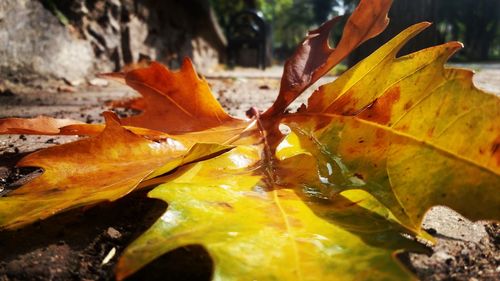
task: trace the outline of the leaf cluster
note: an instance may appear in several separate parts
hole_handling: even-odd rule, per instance
[[[428,26],[425,22],[411,26],[331,83],[321,86],[297,112],[289,113],[286,109],[299,95],[361,44],[384,30],[388,23],[387,12],[391,4],[390,0],[363,0],[345,24],[343,36],[334,50],[328,44],[329,32],[338,19],[332,19],[309,33],[285,65],[279,94],[273,105],[264,112],[251,108],[246,119],[237,119],[227,114],[211,94],[208,83],[197,75],[190,61],[186,59],[180,71],[174,73],[155,61],[149,67],[105,76],[126,83],[143,96],[125,104],[143,112],[139,115],[120,119],[111,112],[104,112],[106,123],[94,125],[45,117],[30,119],[9,118],[0,120],[0,133],[64,134],[88,136],[75,142],[56,146],[32,153],[21,160],[18,166],[34,166],[44,168],[44,174],[0,199],[0,227],[8,229],[17,228],[68,209],[120,198],[137,189],[152,188],[147,196],[168,202],[168,208],[155,224],[130,245],[120,257],[116,270],[116,279],[124,279],[161,255],[182,246],[198,244],[206,248],[214,262],[213,280],[403,280],[414,278],[394,260],[394,253],[402,250],[428,251],[418,240],[434,241],[420,226],[426,211],[434,205],[447,205],[473,220],[500,218],[500,121],[500,99],[473,87],[471,71],[445,68],[444,64],[451,55],[463,46],[457,42],[451,42],[397,58],[396,55],[405,43]],[[283,125],[291,129],[287,134],[279,128]]]

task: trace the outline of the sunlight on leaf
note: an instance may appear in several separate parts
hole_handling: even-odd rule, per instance
[[[371,193],[389,208],[402,222],[418,230],[425,213],[433,205],[447,205],[473,220],[484,219],[498,219],[499,215],[500,196],[492,196],[500,185],[500,153],[493,148],[498,146],[500,131],[500,100],[494,96],[483,92],[472,86],[472,72],[459,69],[447,69],[443,66],[446,61],[461,45],[453,42],[431,48],[399,58],[394,58],[405,42],[429,25],[422,23],[410,27],[336,80],[322,87],[310,97],[308,108],[289,120],[294,124],[289,124],[305,142],[313,142],[311,152],[321,160],[319,166],[332,165],[336,172],[327,183],[335,193],[345,189],[361,188]],[[470,208],[470,203],[478,207]]]
[[[278,187],[268,190],[261,181],[263,174],[259,168],[260,148],[241,146],[219,157],[186,167],[171,177],[169,181],[150,192],[149,197],[161,199],[169,203],[168,209],[154,225],[126,249],[117,267],[117,278],[121,280],[162,254],[186,245],[199,244],[206,247],[215,264],[213,280],[240,280],[244,275],[250,280],[314,280],[325,279],[346,280],[401,280],[410,279],[410,275],[401,269],[393,257],[393,251],[404,247],[423,251],[422,246],[400,235],[405,229],[383,217],[357,205],[346,197],[334,202],[317,198],[302,198],[292,189],[282,189]],[[378,240],[385,241],[382,245]]]
[[[45,218],[63,210],[97,203],[103,201],[112,201],[124,196],[134,189],[141,181],[160,169],[162,173],[172,169],[182,164],[187,157],[190,161],[228,148],[214,144],[207,144],[205,149],[194,148],[190,151],[190,147],[174,139],[168,139],[160,143],[151,141],[136,135],[120,126],[115,116],[110,113],[105,113],[107,122],[106,129],[98,136],[45,149],[31,154],[21,160],[17,165],[23,167],[40,167],[44,169],[43,174],[20,188],[11,192],[5,197],[0,197],[0,228],[16,228],[40,219]]]
[[[116,279],[126,278],[163,254],[187,245],[200,245],[206,248],[214,263],[213,280],[406,280],[414,277],[399,265],[394,255],[403,250],[429,253],[429,249],[417,241],[433,243],[433,238],[421,229],[422,218],[431,206],[446,205],[473,220],[500,219],[500,98],[477,89],[472,82],[472,71],[444,67],[449,57],[463,46],[457,42],[451,42],[399,57],[398,52],[406,43],[430,24],[423,22],[409,27],[331,83],[321,86],[296,113],[288,113],[287,108],[300,94],[362,43],[382,32],[388,23],[387,14],[391,0],[362,0],[347,22],[342,38],[334,50],[328,46],[329,32],[336,19],[331,20],[310,33],[285,65],[279,94],[273,106],[263,113],[254,107],[248,111],[249,119],[239,120],[227,114],[211,93],[207,82],[196,73],[188,58],[179,71],[172,71],[155,61],[149,67],[104,75],[125,83],[139,92],[143,98],[113,104],[143,110],[139,115],[119,119],[111,113],[104,113],[107,124],[81,124],[76,121],[43,117],[31,119],[8,118],[0,120],[0,134],[15,133],[84,135],[88,138],[34,152],[21,160],[17,166],[44,168],[44,174],[0,198],[0,228],[16,228],[71,208],[119,199],[135,189],[152,188],[148,196],[168,202],[168,208],[153,226],[127,247],[116,268]],[[279,126],[287,126],[292,131],[285,136]]]
[[[122,78],[126,84],[138,91],[143,97],[142,106],[144,110],[141,114],[122,119],[122,124],[138,127],[142,127],[162,131],[168,133],[198,131],[207,129],[230,123],[238,123],[238,120],[228,115],[212,94],[206,80],[199,78],[190,60],[186,58],[180,70],[176,72],[171,71],[161,64],[154,62],[148,67],[134,70],[122,74]],[[116,79],[118,74],[109,75]]]

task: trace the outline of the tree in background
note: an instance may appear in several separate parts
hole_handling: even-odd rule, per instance
[[[500,0],[456,0],[450,1],[428,0],[395,0],[388,16],[392,19],[386,30],[378,37],[369,41],[351,54],[349,64],[352,65],[370,54],[376,49],[407,27],[415,23],[423,21],[429,21],[434,23],[405,46],[400,53],[401,55],[413,52],[431,46],[450,41],[461,41],[466,47],[451,59],[462,61],[482,61],[500,58]],[[358,0],[345,0],[347,10],[351,12]]]
[[[500,59],[500,0],[394,0],[390,13],[391,22],[387,29],[379,36],[362,45],[350,58],[349,64],[353,64],[366,56],[405,28],[415,23],[423,21],[430,21],[435,23],[407,45],[400,53],[404,54],[448,41],[455,40],[463,42],[466,47],[454,59],[465,61],[481,61],[495,59]],[[254,7],[262,11],[266,20],[271,24],[273,32],[273,47],[275,51],[275,58],[283,60],[291,54],[296,46],[304,37],[308,30],[316,27],[327,19],[342,13],[351,13],[360,0],[215,0],[211,1],[223,26],[227,24],[229,16],[245,8]],[[334,43],[341,32],[342,27],[340,23],[333,32],[332,36]]]
[[[248,0],[244,1],[226,0],[213,0],[212,3],[214,8],[218,15],[221,25],[226,26],[231,16],[241,10],[247,8],[256,8],[263,12],[264,17],[271,26],[273,42],[273,48],[275,51],[275,57],[282,60],[289,56],[298,44],[312,27],[317,26],[329,18],[336,14],[333,8],[338,5],[338,0]]]
[[[348,65],[353,65],[370,54],[399,33],[408,27],[416,23],[424,21],[436,22],[436,20],[439,16],[437,14],[439,6],[439,2],[449,2],[447,1],[425,0],[395,0],[389,13],[390,22],[387,28],[377,37],[368,41],[353,52],[351,54],[348,61]],[[402,55],[417,51],[431,46],[443,43],[444,39],[442,35],[437,29],[438,25],[433,24],[404,46],[400,53]],[[348,3],[347,8],[350,13],[358,1],[352,0],[343,0]]]
[[[441,25],[441,30],[446,36],[445,40],[457,40],[463,42],[466,47],[463,51],[462,58],[470,60],[486,60],[492,58],[500,58],[500,1],[496,0],[456,0],[454,1],[439,1],[440,6],[437,13],[440,17],[437,25]]]

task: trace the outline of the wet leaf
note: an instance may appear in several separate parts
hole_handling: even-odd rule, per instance
[[[213,280],[241,280],[242,276],[251,280],[404,280],[412,277],[400,268],[393,256],[394,251],[403,247],[421,250],[422,246],[401,236],[405,229],[386,218],[358,205],[347,197],[339,197],[335,202],[314,197],[307,197],[299,188],[274,186],[270,189],[261,179],[266,176],[259,167],[261,148],[244,146],[239,147],[216,158],[188,166],[169,178],[168,182],[150,192],[149,197],[165,200],[169,205],[168,209],[154,225],[124,251],[117,268],[117,278],[121,280],[162,254],[186,245],[199,244],[205,247],[214,261]],[[350,195],[360,201],[367,198],[358,192]],[[296,166],[298,162],[294,161],[288,165]]]

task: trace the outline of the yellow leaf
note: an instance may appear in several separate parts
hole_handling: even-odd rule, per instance
[[[287,117],[289,124],[309,147],[313,147],[311,153],[318,157],[320,170],[325,175],[324,166],[331,165],[332,175],[325,176],[327,185],[335,192],[350,189],[363,189],[369,192],[389,208],[400,221],[418,231],[425,212],[434,205],[447,205],[473,220],[500,218],[500,197],[497,192],[500,185],[500,98],[483,92],[473,86],[470,71],[459,69],[448,69],[443,66],[449,56],[462,46],[454,42],[430,48],[399,58],[395,57],[400,48],[412,37],[426,27],[428,23],[420,23],[409,28],[330,84],[323,86],[311,96],[308,108],[297,115]]]
[[[148,196],[169,202],[168,209],[155,224],[128,247],[120,259],[117,268],[117,279],[122,280],[164,253],[186,245],[200,244],[206,248],[214,261],[214,280],[410,280],[411,275],[399,267],[393,256],[394,251],[403,248],[422,250],[422,246],[400,235],[407,230],[387,218],[360,206],[346,197],[340,197],[333,201],[310,196],[297,187],[289,186],[285,189],[275,186],[269,188],[262,181],[264,174],[260,166],[261,147],[239,146],[233,150],[215,158],[185,167],[169,178],[168,182],[152,190]],[[358,193],[352,193],[351,197],[358,201],[370,200]],[[288,165],[296,167],[300,159],[294,157]]]

